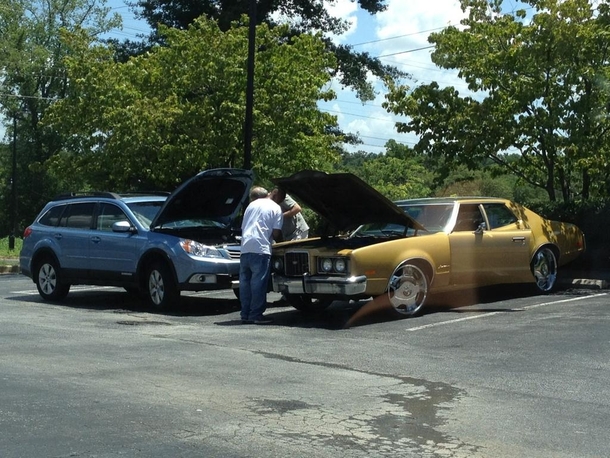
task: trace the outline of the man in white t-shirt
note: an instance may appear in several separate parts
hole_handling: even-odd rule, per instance
[[[280,206],[269,197],[267,190],[260,187],[253,187],[250,193],[250,203],[246,209],[241,226],[242,232],[239,282],[240,282],[241,319],[243,324],[268,324],[273,321],[263,315],[266,309],[266,300],[270,273],[271,253],[272,240],[281,241],[282,213]]]

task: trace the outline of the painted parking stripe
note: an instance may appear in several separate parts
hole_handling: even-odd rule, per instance
[[[577,301],[585,299],[603,296],[607,295],[607,292],[598,294],[573,298],[543,303],[512,309],[508,309],[505,311],[498,311],[471,316],[435,323],[420,326],[406,329],[406,331],[411,332],[455,323],[469,320],[485,318],[500,314],[506,313],[506,311],[523,311],[540,307],[564,303]]]

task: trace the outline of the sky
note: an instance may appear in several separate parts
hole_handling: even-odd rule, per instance
[[[350,0],[324,1],[333,15],[348,20],[351,26],[344,35],[332,37],[338,43],[351,45],[357,51],[367,52],[374,57],[379,57],[382,63],[395,66],[410,75],[412,79],[404,81],[411,86],[437,81],[441,86],[452,85],[461,92],[466,90],[466,85],[455,77],[455,73],[443,71],[433,65],[430,59],[431,50],[427,38],[431,32],[437,32],[450,25],[458,25],[463,15],[457,0],[435,0],[431,1],[405,0],[386,0],[387,10],[373,16],[360,9],[357,2]],[[377,99],[363,104],[352,91],[342,88],[337,80],[330,83],[338,96],[334,101],[319,103],[321,109],[337,116],[339,125],[343,131],[359,135],[363,143],[354,147],[347,147],[348,151],[362,150],[374,153],[385,152],[384,144],[391,139],[412,147],[417,140],[413,135],[396,133],[395,123],[398,119],[383,109],[384,94],[382,85],[371,78],[377,89]],[[138,35],[146,34],[149,30],[145,21],[136,19],[124,0],[109,0],[107,5],[123,17],[123,29],[111,32],[118,39],[138,39]]]
[[[430,33],[437,32],[450,25],[458,26],[464,15],[460,8],[459,2],[455,0],[436,0],[430,2],[411,0],[386,0],[387,9],[383,12],[373,15],[359,9],[357,4],[349,0],[338,0],[329,8],[334,15],[350,21],[351,27],[346,34],[334,38],[338,43],[351,45],[356,51],[369,53],[372,57],[378,57],[383,64],[394,66],[411,76],[402,82],[412,87],[436,81],[442,86],[451,85],[460,90],[466,90],[466,85],[456,78],[456,72],[448,72],[438,68],[430,60],[431,49],[427,39]],[[333,88],[338,92],[337,100],[319,105],[324,109],[338,116],[340,127],[345,131],[359,135],[363,143],[354,147],[346,148],[350,151],[361,150],[374,153],[385,153],[385,143],[391,139],[412,147],[418,139],[413,134],[398,134],[394,126],[397,120],[402,120],[387,112],[382,106],[385,99],[384,87],[372,77],[371,80],[377,89],[376,99],[364,104],[356,98],[352,91],[342,89],[337,82]]]

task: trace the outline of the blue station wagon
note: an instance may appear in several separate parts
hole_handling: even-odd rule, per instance
[[[197,291],[230,288],[239,273],[239,227],[234,223],[247,201],[253,175],[251,171],[238,169],[215,169],[202,172],[184,183],[171,194],[152,193],[135,195],[110,193],[71,194],[58,197],[46,205],[31,225],[25,229],[23,245],[20,255],[20,271],[33,280],[42,299],[59,302],[67,296],[71,285],[84,284],[120,286],[131,292],[143,295],[151,306],[158,309],[167,309],[179,301],[181,291]]]

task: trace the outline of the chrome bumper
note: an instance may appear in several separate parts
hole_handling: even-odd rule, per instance
[[[288,294],[316,294],[352,296],[359,295],[365,292],[367,284],[367,277],[363,275],[345,278],[328,276],[311,276],[305,275],[298,278],[289,278],[273,273],[272,278],[273,291]]]

